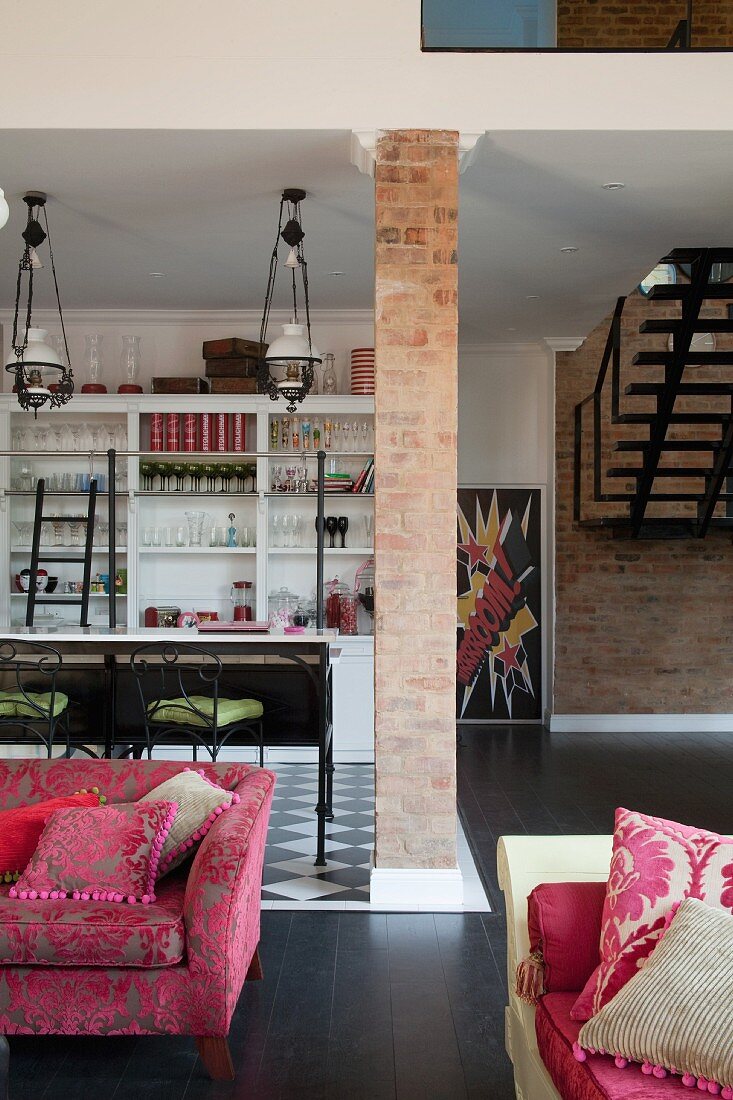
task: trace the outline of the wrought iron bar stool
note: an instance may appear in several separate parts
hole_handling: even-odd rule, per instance
[[[179,743],[183,737],[191,743],[193,760],[197,760],[199,748],[204,749],[215,762],[221,748],[234,737],[244,735],[258,746],[260,767],[264,764],[263,725],[264,706],[258,699],[222,697],[219,693],[219,681],[222,671],[222,662],[216,654],[187,643],[150,643],[137,648],[131,655],[130,662],[140,695],[145,733],[145,749],[150,759],[153,748],[163,743]]]
[[[62,665],[62,655],[55,649],[42,643],[23,640],[21,653],[16,641],[0,637],[0,743],[18,745],[42,743],[50,759],[58,733],[63,739],[66,756],[71,754],[69,719],[69,697],[63,692],[56,689],[56,677]]]

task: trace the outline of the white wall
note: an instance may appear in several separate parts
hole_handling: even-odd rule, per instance
[[[731,124],[726,95],[694,95],[693,88],[727,88],[733,71],[732,55],[674,51],[658,54],[421,54],[420,49],[420,0],[281,0],[277,5],[256,0],[219,0],[211,6],[195,0],[130,0],[116,4],[71,0],[34,0],[30,22],[28,5],[11,0],[4,5],[0,56],[4,90],[0,102],[0,127],[273,129],[439,127],[473,131],[512,129],[726,130]],[[662,94],[645,94],[648,88],[664,90]]]
[[[205,364],[202,355],[203,340],[235,336],[258,340],[261,315],[254,311],[178,311],[71,310],[63,312],[77,389],[86,381],[83,359],[85,333],[103,334],[103,382],[112,393],[124,379],[120,370],[121,334],[140,334],[142,365],[140,382],[146,392],[150,392],[150,380],[153,376],[204,375]],[[372,311],[321,311],[311,312],[313,341],[321,352],[334,352],[340,393],[350,393],[350,349],[361,346],[374,346]],[[33,322],[53,334],[60,334],[58,314],[50,310],[36,310]],[[5,334],[4,363],[11,355],[12,313],[0,311],[0,334]],[[290,318],[286,313],[272,311],[267,337],[271,340],[280,333],[279,325]],[[11,390],[13,378],[2,370],[3,381],[0,389]]]
[[[458,471],[459,483],[514,484],[546,484],[551,481],[548,443],[552,420],[552,363],[548,348],[538,345],[495,345],[485,347],[459,348],[459,440]]]
[[[543,639],[543,712],[551,711],[554,621],[554,354],[545,345],[518,344],[459,348],[459,406],[458,485],[517,486],[538,486],[542,487],[544,532],[542,569]]]

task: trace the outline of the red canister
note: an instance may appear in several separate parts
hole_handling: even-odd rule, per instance
[[[150,451],[163,451],[164,429],[164,418],[162,413],[152,413],[150,423]]]
[[[184,413],[184,451],[193,452],[197,450],[197,414],[193,413]]]
[[[180,426],[179,415],[175,413],[169,413],[166,417],[166,451],[178,451],[180,448]]]
[[[213,414],[199,414],[200,450],[203,452],[211,452],[213,449]]]
[[[245,414],[241,413],[233,413],[232,419],[233,450],[236,452],[243,452],[246,448],[246,437]]]
[[[225,452],[229,450],[229,417],[227,413],[216,413],[214,416],[214,430],[215,450],[218,452]]]

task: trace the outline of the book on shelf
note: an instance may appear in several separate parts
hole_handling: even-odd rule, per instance
[[[365,463],[353,486],[352,491],[354,493],[360,493],[366,491],[364,487],[373,471],[374,462],[371,456]]]

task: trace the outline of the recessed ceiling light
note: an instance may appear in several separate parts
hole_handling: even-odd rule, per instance
[[[508,327],[507,331],[511,332],[515,332],[517,328],[513,327]]]
[[[325,273],[330,277],[340,277],[344,276],[345,272],[341,271],[333,271]]]
[[[621,182],[610,182],[603,185],[602,186],[603,189],[612,191],[617,190],[624,189],[625,184]]]
[[[158,272],[151,272],[150,271],[149,276],[153,278],[162,278],[166,277],[166,273]]]
[[[528,294],[530,295],[526,295],[526,300],[539,300],[540,296],[536,294]]]
[[[578,252],[578,247],[574,246],[565,246],[560,248],[560,252],[564,254],[570,254]]]

